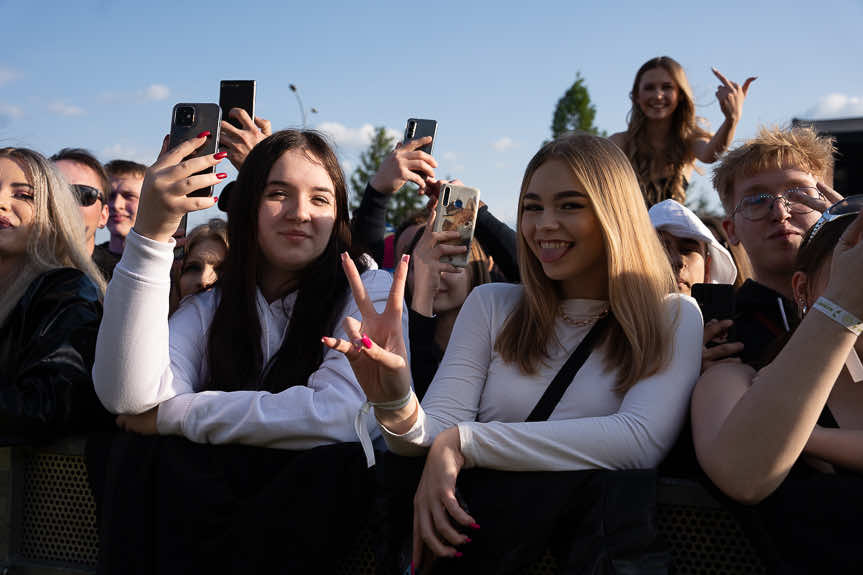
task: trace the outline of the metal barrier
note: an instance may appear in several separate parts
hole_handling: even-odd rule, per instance
[[[94,573],[98,556],[98,536],[94,503],[89,488],[84,460],[84,439],[73,438],[45,447],[35,448],[17,447],[0,451],[0,573],[20,574],[67,575]],[[674,572],[681,575],[721,574],[725,575],[766,573],[765,569],[734,517],[696,482],[662,477],[658,487],[658,528],[668,544],[674,561]],[[338,570],[339,575],[375,575],[375,565],[371,532],[365,531]],[[529,570],[530,575],[555,574],[557,564],[549,553]]]

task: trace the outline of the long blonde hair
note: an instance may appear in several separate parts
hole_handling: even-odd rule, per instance
[[[698,125],[692,91],[682,66],[671,57],[663,56],[649,60],[638,69],[630,96],[632,106],[629,115],[624,149],[633,166],[646,201],[650,205],[669,198],[684,204],[685,195],[683,170],[695,160],[691,141],[698,138],[706,138],[710,136],[709,132]],[[676,85],[678,93],[678,102],[672,116],[672,122],[668,144],[662,156],[657,157],[647,139],[647,118],[638,103],[639,87],[642,76],[648,71],[657,68],[663,69],[669,74]],[[662,189],[657,189],[650,176],[658,169],[663,171],[670,166],[671,172]]]
[[[105,290],[105,282],[86,249],[85,229],[76,200],[69,186],[47,159],[37,152],[24,148],[0,148],[0,156],[10,159],[20,166],[33,188],[33,221],[27,241],[25,262],[0,297],[0,325],[4,322],[33,279],[48,270],[63,267],[71,267],[82,271],[98,288],[102,295]]]
[[[616,392],[624,393],[640,380],[659,371],[668,362],[674,317],[669,317],[663,303],[665,297],[676,290],[674,275],[664,251],[651,225],[633,169],[624,154],[610,140],[582,132],[565,135],[544,145],[531,160],[526,169],[519,196],[518,215],[517,252],[523,290],[522,298],[507,319],[494,347],[505,361],[518,364],[523,373],[534,374],[539,363],[548,357],[548,347],[554,336],[554,325],[561,299],[557,284],[544,274],[541,264],[528,247],[522,229],[523,200],[534,172],[547,161],[564,162],[589,198],[602,232],[607,259],[609,304],[613,318],[602,344],[606,369],[616,371]]]

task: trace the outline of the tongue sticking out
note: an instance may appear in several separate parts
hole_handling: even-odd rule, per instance
[[[540,252],[539,256],[541,261],[547,263],[555,261],[561,258],[571,246],[571,244],[567,244],[557,247],[540,247]]]

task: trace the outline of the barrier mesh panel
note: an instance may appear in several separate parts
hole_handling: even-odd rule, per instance
[[[767,573],[755,551],[734,517],[725,509],[677,505],[659,505],[658,510],[658,529],[665,539],[673,558],[674,572],[679,575],[697,574],[702,575],[712,574],[721,575],[756,575]]]
[[[96,565],[98,554],[98,534],[96,524],[95,507],[89,488],[84,458],[80,456],[36,452],[26,460],[24,472],[23,511],[20,545],[17,555],[30,560],[41,561],[55,561],[74,565],[92,567]]]

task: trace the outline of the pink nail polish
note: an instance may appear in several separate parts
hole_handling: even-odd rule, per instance
[[[480,529],[480,525],[476,523],[471,523],[469,527],[470,527],[473,529]]]
[[[470,543],[472,542],[471,538],[467,537],[465,537],[465,539],[464,543]]]
[[[362,340],[361,340],[363,345],[366,349],[370,349],[372,346],[372,342],[369,337],[365,334],[362,334]]]
[[[458,558],[462,557],[463,555],[463,553],[458,551],[455,553],[455,557]]]
[[[410,571],[411,575],[414,575],[415,569],[413,561],[412,560],[410,567]]]

